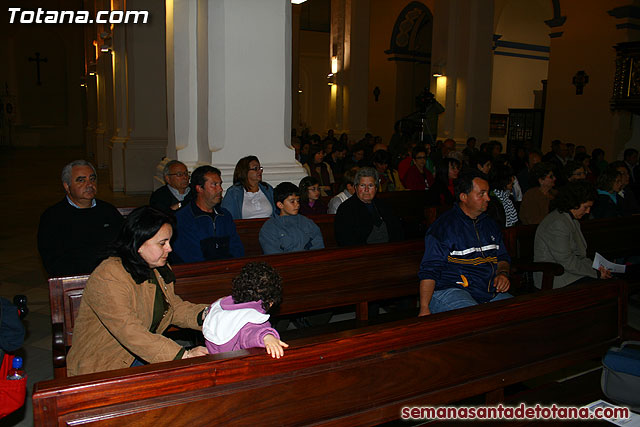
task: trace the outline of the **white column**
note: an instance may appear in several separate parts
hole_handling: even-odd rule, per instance
[[[109,145],[111,153],[111,185],[113,191],[125,191],[126,187],[125,153],[126,145],[129,139],[129,126],[128,119],[129,111],[128,94],[127,57],[126,30],[126,26],[118,26],[114,28],[112,35],[112,58],[107,55],[112,61],[113,69],[112,83],[114,104],[113,107],[113,133],[109,141]]]
[[[95,132],[96,136],[96,149],[95,156],[97,168],[106,168],[110,167],[109,152],[109,137],[108,126],[111,121],[110,110],[109,106],[112,105],[112,81],[111,58],[109,54],[101,54],[97,61],[97,74],[96,81],[97,103],[97,123]]]
[[[368,100],[371,95],[369,89],[369,23],[370,19],[369,8],[369,0],[350,0],[347,33],[348,46],[345,50],[348,54],[348,60],[346,69],[348,78],[348,130],[354,139],[361,139],[368,130],[367,124],[368,114]]]
[[[291,67],[292,71],[291,85],[292,101],[292,111],[291,124],[293,128],[299,128],[300,116],[299,93],[298,93],[300,81],[300,15],[302,7],[301,5],[292,5],[292,39],[291,43],[292,47],[292,63]]]
[[[199,164],[208,163],[220,168],[225,184],[231,184],[233,171],[238,160],[247,155],[257,155],[264,168],[264,179],[274,186],[283,181],[299,182],[306,174],[300,164],[295,161],[294,151],[290,146],[291,114],[291,45],[292,29],[290,0],[199,0],[195,2],[187,0],[175,0],[166,4],[171,10],[167,12],[167,86],[169,105],[170,152],[175,145],[177,157],[192,169]]]
[[[116,81],[120,86],[116,86],[116,98],[118,102],[117,126],[118,132],[114,141],[123,147],[124,190],[128,193],[140,193],[151,192],[154,188],[154,177],[157,165],[166,154],[167,146],[167,110],[165,54],[165,10],[164,3],[153,0],[127,0],[128,10],[147,10],[152,18],[145,24],[122,26],[126,35],[126,64],[120,64],[116,60]],[[114,50],[117,42],[114,37]]]
[[[434,7],[434,19],[433,34],[439,37],[433,36],[432,65],[442,69],[446,77],[438,79],[436,90],[437,99],[445,107],[445,111],[439,118],[438,134],[439,138],[453,138],[462,143],[468,136],[476,136],[480,142],[488,140],[492,74],[492,53],[491,48],[493,28],[493,3],[479,0],[436,0]]]
[[[168,136],[167,157],[174,159],[179,159],[192,169],[199,161],[198,155],[197,124],[198,81],[197,66],[197,30],[198,6],[203,1],[181,0],[173,0],[173,2],[167,2],[166,21],[167,93]]]
[[[367,131],[368,101],[369,91],[368,82],[369,60],[369,0],[331,0],[331,18],[330,57],[336,57],[338,66],[335,78],[336,85],[331,88],[331,103],[330,126],[339,132],[348,132],[352,139],[360,139]]]
[[[209,0],[208,18],[208,142],[212,155],[212,164],[222,170],[224,181],[230,183],[235,165],[240,158],[249,155],[256,155],[265,169],[263,178],[273,185],[286,180],[297,182],[306,174],[294,158],[294,151],[290,147],[291,107],[291,5],[289,0]]]

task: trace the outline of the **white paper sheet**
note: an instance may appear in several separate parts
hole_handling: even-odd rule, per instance
[[[602,255],[596,252],[593,263],[592,267],[597,270],[600,266],[604,266],[605,268],[609,270],[613,273],[625,273],[626,269],[625,265],[613,263],[604,258]]]

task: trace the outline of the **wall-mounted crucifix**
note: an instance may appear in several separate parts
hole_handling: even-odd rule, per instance
[[[28,57],[28,61],[31,62],[36,62],[37,74],[37,85],[41,85],[41,74],[40,65],[41,61],[46,63],[48,59],[46,58],[41,58],[39,52],[35,52],[35,58]]]
[[[584,86],[589,82],[589,77],[586,73],[586,72],[582,70],[577,72],[575,76],[573,77],[572,82],[576,87],[576,95],[582,95]]]

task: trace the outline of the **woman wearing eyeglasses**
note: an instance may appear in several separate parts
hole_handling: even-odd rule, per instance
[[[234,171],[233,180],[233,185],[227,189],[222,202],[222,207],[228,210],[234,219],[244,219],[276,217],[276,211],[273,193],[273,187],[267,183],[262,182],[263,168],[256,156],[246,156],[238,161]]]
[[[412,163],[403,178],[404,187],[411,190],[427,190],[434,184],[434,177],[427,167],[427,161],[429,161],[427,150],[424,145],[416,145],[412,151]]]

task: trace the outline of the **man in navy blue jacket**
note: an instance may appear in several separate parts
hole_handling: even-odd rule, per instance
[[[196,198],[176,212],[177,228],[171,257],[172,263],[186,263],[218,259],[240,257],[244,256],[244,249],[231,215],[228,211],[220,206],[222,198],[222,182],[220,170],[211,166],[202,166],[193,171],[191,178],[191,183],[196,193]]]
[[[432,225],[425,236],[425,252],[419,269],[420,287],[420,312],[421,316],[509,298],[509,256],[504,245],[500,228],[485,212],[489,202],[489,186],[485,175],[474,169],[460,175],[455,184],[455,191],[459,199],[458,204],[442,215]]]

